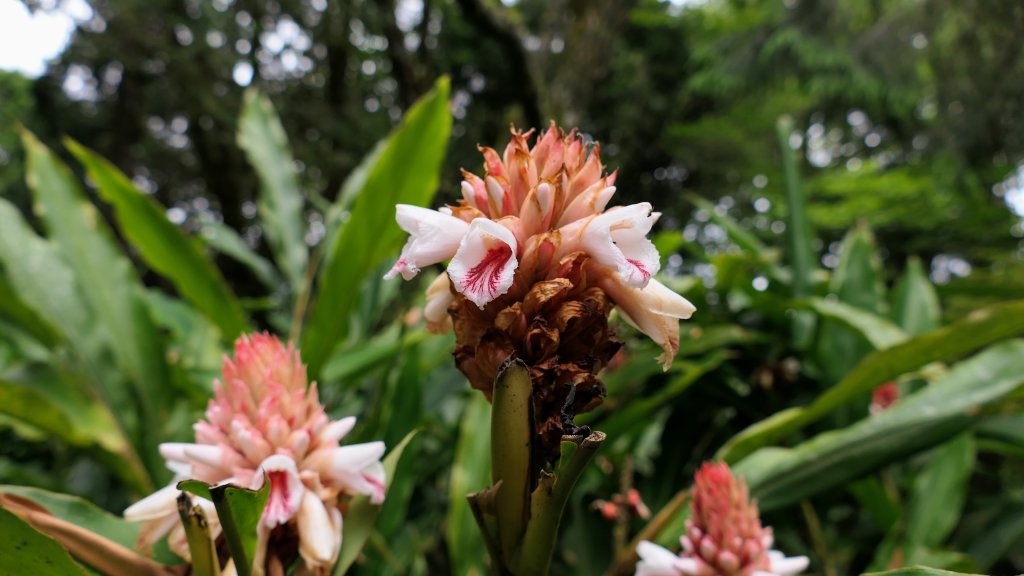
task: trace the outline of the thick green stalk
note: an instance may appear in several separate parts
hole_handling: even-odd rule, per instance
[[[192,504],[191,497],[183,491],[179,496],[177,502],[179,515],[183,524],[192,561],[192,575],[197,576],[220,576],[221,572],[218,559],[209,528],[208,520],[200,507]]]
[[[496,489],[494,500],[494,512],[497,519],[497,536],[503,564],[507,566],[513,565],[530,513],[530,494],[534,477],[532,451],[534,431],[531,394],[532,386],[529,371],[523,362],[513,358],[505,363],[497,376],[494,387],[491,425],[492,469],[492,482]]]
[[[531,503],[531,516],[524,536],[518,564],[514,573],[521,575],[544,575],[548,572],[557,538],[557,531],[568,499],[579,478],[605,439],[605,434],[601,432],[594,432],[586,438],[563,436],[562,447],[562,463],[554,476],[543,473],[536,489],[532,494]]]

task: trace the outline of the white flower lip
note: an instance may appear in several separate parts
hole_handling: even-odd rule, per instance
[[[410,235],[398,260],[384,278],[390,279],[400,274],[406,280],[410,280],[424,267],[447,260],[454,255],[469,227],[466,222],[448,213],[399,203],[396,207],[396,220],[401,228]]]
[[[448,272],[455,289],[482,309],[488,303],[507,292],[511,286],[518,263],[516,255],[517,242],[513,233],[499,223],[479,217],[472,222],[448,268]]]
[[[595,217],[587,224],[582,233],[581,244],[588,254],[601,264],[615,270],[626,285],[643,288],[660,268],[660,259],[656,247],[646,236],[658,217],[649,203],[640,203],[628,206],[613,208]]]
[[[263,522],[269,528],[284,524],[296,514],[302,501],[305,489],[299,476],[298,468],[294,460],[286,456],[280,455],[273,455],[263,461],[253,479],[251,489],[261,488],[265,480],[270,482],[270,494],[263,515]]]
[[[664,352],[660,359],[665,370],[669,368],[678,348],[679,342],[679,327],[678,320],[689,318],[696,309],[687,299],[652,278],[643,288],[629,286],[616,277],[607,277],[600,285],[611,296],[618,309],[627,320],[661,347]]]
[[[677,567],[678,556],[670,551],[656,544],[645,540],[640,542],[637,546],[636,551],[640,559],[636,567],[635,576],[677,576],[682,573]]]
[[[386,474],[380,459],[384,455],[385,447],[383,442],[376,441],[366,443],[343,446],[332,450],[329,474],[348,491],[352,493],[370,494],[371,502],[378,503],[383,502],[386,489]]]

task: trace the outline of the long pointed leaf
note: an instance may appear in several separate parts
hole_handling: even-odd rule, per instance
[[[302,349],[311,377],[316,378],[327,359],[346,334],[348,317],[356,302],[359,287],[368,274],[401,245],[404,235],[394,222],[395,203],[407,203],[421,205],[429,205],[435,193],[451,127],[451,117],[448,107],[449,81],[442,77],[433,89],[409,109],[401,125],[392,132],[354,202],[350,218],[337,232],[337,237],[325,239],[330,250],[320,271],[318,293],[302,338]]]
[[[866,225],[859,225],[848,232],[844,239],[839,263],[832,276],[830,290],[838,301],[856,309],[860,309],[875,314],[881,314],[885,305],[882,280],[882,268],[873,234]],[[830,319],[820,323],[816,341],[816,353],[818,364],[825,376],[826,384],[831,385],[838,381],[871,351],[871,346],[847,328]]]
[[[485,488],[489,484],[490,405],[483,395],[472,391],[463,411],[449,485],[450,504],[447,514],[445,532],[448,548],[456,574],[487,574],[487,550],[476,528],[473,514],[467,501],[466,495]]]
[[[36,574],[54,576],[85,576],[86,572],[76,563],[62,546],[51,538],[39,532],[26,522],[0,506],[0,574]]]
[[[866,418],[847,428],[823,433],[792,449],[764,448],[734,466],[736,473],[745,477],[751,492],[763,510],[772,510],[812,496],[830,488],[839,486],[883,465],[938,444],[958,434],[979,420],[984,410],[1024,386],[1024,341],[1014,340],[996,345],[957,365],[942,379],[910,396],[880,414]]]
[[[76,142],[67,139],[66,145],[84,167],[101,197],[113,206],[119,229],[138,251],[148,266],[171,281],[183,297],[192,303],[218,326],[225,338],[232,339],[248,329],[248,322],[240,305],[228,287],[222,275],[204,253],[198,240],[190,237],[166,218],[163,208],[136,188],[127,177],[109,162]]]
[[[876,386],[933,362],[955,360],[980,348],[1004,339],[1024,334],[1024,299],[978,310],[954,324],[913,338],[891,348],[875,352],[866,358],[838,384],[827,391],[807,407],[793,408],[778,413],[746,429],[728,441],[715,456],[731,463],[738,461],[758,448],[779,440],[830,413],[853,399],[870,393]]]
[[[293,294],[298,294],[305,281],[308,258],[308,249],[304,240],[303,199],[285,131],[269,99],[254,89],[248,89],[239,121],[238,141],[261,180],[259,208],[262,225],[279,267],[283,270],[291,285]]]
[[[921,261],[917,258],[911,258],[908,262],[906,270],[896,286],[893,295],[892,319],[906,331],[912,334],[920,334],[936,328],[941,324],[941,309],[935,288],[924,273]]]
[[[36,200],[36,205],[53,241],[57,244],[78,278],[82,294],[96,315],[104,320],[100,324],[109,341],[108,348],[132,385],[141,420],[147,424],[137,431],[140,453],[147,454],[152,472],[161,473],[164,462],[156,454],[156,425],[162,421],[161,410],[167,408],[172,395],[172,385],[164,351],[157,329],[141,297],[141,284],[130,262],[118,249],[102,218],[88,201],[69,170],[46,147],[27,131],[22,131],[22,141],[27,153],[28,173],[27,180]]]
[[[34,234],[14,207],[0,198],[0,261],[12,286],[31,310],[60,332],[61,341],[68,344],[82,363],[86,378],[98,388],[92,389],[85,385],[53,395],[54,400],[77,398],[83,399],[78,416],[88,419],[81,430],[65,431],[68,438],[82,439],[78,434],[88,434],[88,441],[92,441],[123,463],[115,469],[132,485],[143,490],[150,488],[148,475],[142,467],[137,455],[124,435],[121,426],[111,413],[108,406],[100,403],[98,398],[90,397],[87,390],[101,392],[110,405],[120,405],[127,400],[119,395],[123,390],[99,377],[100,370],[95,363],[100,353],[94,338],[94,320],[87,305],[82,299],[75,276],[50,243]],[[33,405],[49,388],[40,387],[36,389],[6,389],[10,403],[7,409],[31,411]],[[36,420],[32,425],[38,425],[60,413],[41,404],[40,413],[32,415]]]

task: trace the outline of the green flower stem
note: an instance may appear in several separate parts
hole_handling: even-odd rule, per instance
[[[495,380],[491,414],[492,487],[466,496],[492,559],[494,572],[501,576],[543,576],[547,574],[557,539],[557,532],[565,506],[576,483],[605,437],[605,433],[595,432],[587,436],[564,436],[562,440],[560,464],[554,474],[542,470],[534,453],[536,445],[532,395],[533,386],[527,366],[518,359],[510,358],[501,368]]]
[[[534,461],[532,456],[534,429],[531,398],[532,386],[528,368],[519,359],[511,359],[502,366],[495,381],[491,422],[492,480],[494,488],[494,513],[497,518],[497,533],[503,565],[508,566],[513,565],[530,513],[530,494],[536,474],[533,469]]]
[[[585,438],[578,436],[563,436],[562,449],[562,464],[554,476],[544,473],[532,495],[531,502],[531,514],[523,540],[516,573],[522,575],[546,575],[548,571],[557,539],[557,532],[564,509],[571,493],[581,475],[606,437],[603,432],[595,432]]]
[[[179,514],[185,530],[186,538],[192,560],[192,575],[197,576],[220,576],[221,572],[217,555],[209,529],[209,524],[202,509],[197,505],[192,504],[190,496],[183,491],[179,496],[177,502]]]

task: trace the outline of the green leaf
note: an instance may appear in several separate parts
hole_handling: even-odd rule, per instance
[[[881,413],[862,420],[847,428],[822,433],[792,449],[764,448],[746,458],[735,466],[736,473],[745,477],[752,493],[763,510],[774,510],[843,484],[888,463],[943,442],[965,430],[980,419],[982,411],[1020,388],[1024,381],[1024,341],[1014,340],[996,345],[957,365],[941,379]]]
[[[887,319],[872,312],[834,300],[811,299],[807,301],[806,306],[825,318],[841,323],[844,327],[854,330],[876,350],[889,348],[908,339],[908,334]]]
[[[793,297],[802,298],[810,294],[812,275],[815,268],[814,256],[811,246],[813,236],[806,211],[806,206],[796,155],[789,144],[790,135],[793,129],[793,120],[788,117],[782,117],[777,121],[776,128],[779,148],[782,159],[786,197],[786,230],[787,258],[793,270]]]
[[[952,325],[915,337],[889,349],[875,352],[866,358],[838,384],[827,391],[807,407],[784,410],[748,428],[732,438],[718,451],[716,458],[734,463],[758,448],[779,440],[830,413],[855,398],[869,394],[875,387],[932,362],[945,362],[952,361],[992,343],[1024,333],[1024,299],[978,310]]]
[[[126,481],[137,490],[146,491],[150,489],[148,478],[128,441],[122,433],[119,425],[107,407],[85,393],[79,375],[44,365],[33,365],[0,375],[0,413],[13,417],[74,446],[98,449],[102,458]]]
[[[849,231],[843,241],[839,263],[832,276],[830,291],[840,302],[873,314],[881,314],[884,304],[881,263],[876,253],[876,244],[871,230],[865,225],[861,224]],[[871,351],[871,347],[845,326],[833,321],[824,321],[820,325],[816,341],[816,353],[817,363],[825,376],[826,383],[830,385],[838,381],[851,370]]]
[[[0,506],[0,574],[20,575],[27,574],[51,576],[83,576],[87,574],[58,542],[36,530],[26,522],[4,508]]]
[[[277,271],[270,262],[248,247],[243,239],[235,230],[220,222],[212,221],[202,223],[201,237],[208,246],[221,253],[248,267],[265,286],[272,289],[276,289],[281,285],[282,281]]]
[[[985,571],[1005,556],[1012,550],[1019,549],[1019,543],[1024,534],[1024,503],[1015,502],[1003,507],[997,515],[986,523],[984,528],[966,545],[966,550],[977,565],[979,570]]]
[[[155,448],[159,440],[156,435],[157,427],[152,425],[163,420],[161,412],[170,403],[172,386],[160,336],[141,297],[141,284],[130,262],[118,249],[105,222],[85,196],[68,168],[28,131],[22,131],[22,141],[27,153],[27,180],[36,200],[36,208],[47,228],[51,239],[60,249],[65,260],[75,272],[82,294],[95,314],[104,320],[100,324],[116,362],[131,384],[142,422],[150,423],[135,431],[140,453],[148,455],[151,471],[159,474],[163,469],[163,460],[158,457]]]
[[[179,481],[175,487],[180,490],[208,500],[212,501],[213,497],[211,491],[211,487],[208,483],[194,479]]]
[[[694,194],[687,194],[685,198],[706,213],[711,221],[722,227],[731,241],[744,251],[749,252],[761,257],[767,257],[772,250],[764,244],[755,236],[733,219],[718,212],[714,204],[703,198]]]
[[[30,307],[25,303],[6,277],[0,272],[0,318],[6,319],[28,333],[46,347],[52,348],[58,344],[60,336],[57,330],[51,326]]]
[[[65,140],[66,145],[85,168],[90,179],[94,182],[101,197],[113,206],[115,218],[123,235],[139,252],[141,257],[153,270],[167,278],[184,298],[192,303],[220,328],[224,337],[232,339],[248,329],[248,322],[237,300],[231,292],[219,271],[204,253],[198,240],[187,235],[167,219],[161,206],[154,200],[137,189],[126,176],[109,162],[72,140]]]
[[[864,574],[863,576],[979,576],[977,575],[966,575],[963,573],[954,572],[921,566],[915,566],[880,572],[873,572]]]
[[[402,244],[405,235],[394,222],[395,204],[402,203],[429,206],[435,193],[451,127],[451,117],[448,106],[449,80],[442,77],[433,89],[410,108],[402,122],[390,135],[376,162],[369,171],[346,224],[337,231],[336,237],[326,239],[329,250],[320,272],[318,293],[302,338],[302,348],[311,378],[317,378],[326,360],[345,336],[348,325],[347,320],[354,307],[362,281]]]
[[[285,131],[269,99],[251,87],[246,93],[239,122],[238,143],[259,176],[261,182],[259,207],[262,225],[279,267],[284,271],[294,294],[298,294],[305,282],[308,252],[304,239],[303,199]]]
[[[914,258],[909,259],[906,269],[895,287],[893,296],[892,319],[909,334],[920,334],[939,327],[941,320],[941,311],[938,296],[934,287],[925,274],[920,259]]]
[[[38,374],[31,372],[5,374],[6,383],[0,390],[8,402],[0,410],[18,418],[25,418],[32,424],[80,446],[95,444],[115,462],[115,470],[132,486],[145,491],[151,488],[148,475],[110,408],[92,395],[101,391],[111,406],[129,406],[117,381],[99,378],[98,359],[102,354],[94,336],[95,325],[88,306],[82,299],[75,276],[60,257],[53,245],[35,235],[12,205],[0,198],[0,260],[10,284],[28,307],[51,326],[60,331],[61,340],[69,345],[83,364],[83,371],[73,376],[63,369],[39,382],[34,381]]]
[[[253,572],[253,564],[259,536],[258,526],[271,489],[268,481],[258,490],[251,490],[228,484],[212,486],[197,480],[187,480],[177,483],[178,489],[213,501],[229,550],[239,576],[250,576]]]
[[[340,350],[333,354],[324,367],[322,371],[321,381],[326,382],[344,381],[365,373],[380,365],[392,361],[402,351],[418,344],[428,337],[429,333],[424,330],[417,330],[400,335],[389,331],[376,337],[369,341],[360,342],[351,348]]]
[[[28,307],[62,335],[62,340],[74,342],[80,338],[86,338],[92,334],[93,319],[89,309],[82,296],[73,272],[62,259],[53,245],[35,234],[12,204],[0,197],[0,262],[3,266],[6,280]]]
[[[487,561],[487,550],[476,528],[476,521],[466,498],[468,494],[481,490],[489,484],[489,454],[491,429],[490,424],[491,406],[483,395],[471,390],[462,415],[449,484],[449,505],[446,523],[446,539],[455,574],[481,576],[488,574]]]
[[[533,386],[527,366],[520,360],[512,358],[502,366],[495,379],[492,403],[491,432],[491,461],[492,483],[497,489],[495,501],[495,512],[502,555],[505,563],[511,565],[515,557],[530,514],[530,496],[533,477],[534,424],[533,403],[531,396]]]
[[[383,505],[372,504],[367,495],[359,495],[352,500],[344,519],[342,545],[338,561],[332,573],[339,576],[345,573],[355,561],[373,530],[374,525]],[[385,456],[383,463],[386,475],[386,492],[395,483],[395,472],[404,452],[418,431],[414,430],[406,435],[404,439]]]
[[[51,492],[37,488],[24,486],[0,485],[0,494],[13,494],[29,500],[44,508],[55,517],[72,523],[128,548],[134,549],[140,524],[130,522],[119,516],[115,516],[85,500],[75,496]]]
[[[610,412],[607,419],[596,424],[611,438],[618,439],[623,436],[643,430],[643,424],[649,422],[656,412],[669,405],[674,399],[685,391],[702,376],[714,370],[730,357],[726,352],[720,350],[711,353],[699,362],[683,362],[677,361],[673,367],[673,371],[679,368],[680,373],[674,374],[668,384],[660,387],[652,394],[630,400]],[[576,418],[579,423],[590,423],[590,418]]]
[[[781,156],[785,189],[786,219],[786,258],[791,270],[791,293],[794,298],[805,298],[811,294],[814,273],[816,269],[815,256],[812,246],[813,235],[807,213],[805,198],[796,154],[789,144],[790,136],[793,130],[793,120],[788,116],[779,117],[776,123],[776,131],[779,152]],[[793,338],[797,347],[802,350],[809,346],[813,328],[813,318],[806,314],[797,313],[792,320]]]
[[[877,477],[868,477],[848,485],[848,490],[853,494],[862,508],[869,513],[877,526],[883,531],[889,532],[898,521],[902,513],[900,503],[895,501],[894,497],[888,493]]]
[[[963,434],[957,438],[938,447],[933,452],[927,466],[915,480],[908,508],[909,512],[906,531],[905,562],[913,563],[925,560],[921,556],[925,549],[939,547],[958,523],[975,462],[975,448],[973,438],[970,434]]]

